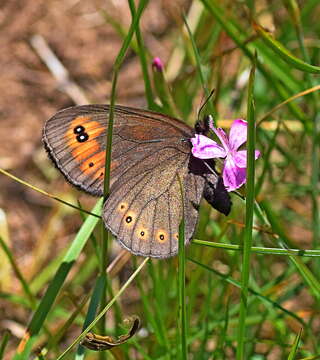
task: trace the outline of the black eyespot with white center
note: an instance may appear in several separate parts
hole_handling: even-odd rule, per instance
[[[126,217],[126,221],[127,223],[131,223],[132,222],[132,218],[133,217],[130,216]]]
[[[86,141],[90,138],[89,137],[87,133],[82,133],[76,136],[77,141],[81,143]]]
[[[84,132],[85,130],[85,128],[81,125],[79,125],[74,128],[74,133],[76,134],[80,134]]]

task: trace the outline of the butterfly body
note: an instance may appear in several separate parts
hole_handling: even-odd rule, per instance
[[[178,120],[165,115],[144,110],[120,106],[116,106],[114,119],[111,164],[110,171],[110,194],[104,205],[102,217],[106,227],[114,234],[122,246],[138,255],[163,258],[175,255],[178,250],[178,230],[183,214],[185,219],[185,227],[186,243],[190,241],[197,223],[199,203],[209,182],[214,186],[217,182],[217,176],[213,174],[209,175],[207,169],[198,172],[191,169],[203,160],[193,158],[190,151],[191,145],[189,139],[193,137],[195,130]],[[73,107],[60,111],[45,123],[43,134],[43,142],[51,158],[70,183],[93,195],[102,197],[106,154],[106,132],[108,127],[109,105],[85,105]],[[182,182],[184,205],[182,201],[179,178]]]

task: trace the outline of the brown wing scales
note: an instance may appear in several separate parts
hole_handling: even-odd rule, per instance
[[[177,173],[183,181],[185,197],[186,244],[190,239],[194,231],[198,215],[195,205],[199,204],[204,189],[204,178],[188,173],[188,162],[190,154],[190,144],[184,140],[193,136],[193,130],[182,122],[164,115],[147,111],[117,106],[115,110],[112,151],[110,195],[104,206],[103,217],[106,227],[111,230],[121,244],[135,254],[158,257],[167,257],[176,254],[178,250],[178,230],[182,215],[181,196]],[[101,105],[90,105],[70,108],[59,112],[46,123],[43,134],[43,140],[50,156],[57,166],[71,183],[94,195],[102,195],[104,174],[106,130],[108,121],[109,107]]]

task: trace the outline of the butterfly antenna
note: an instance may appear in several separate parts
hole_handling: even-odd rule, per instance
[[[198,112],[198,120],[199,122],[201,112],[210,99],[213,95],[215,91],[215,89],[212,89],[210,93],[205,100],[201,106]]]

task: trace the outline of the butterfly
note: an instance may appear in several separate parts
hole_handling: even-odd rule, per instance
[[[110,194],[103,206],[102,218],[106,227],[117,239],[122,246],[134,254],[159,258],[165,258],[176,255],[178,251],[179,225],[184,215],[185,222],[185,244],[189,243],[195,231],[198,218],[200,200],[204,197],[214,208],[226,215],[230,212],[231,204],[230,198],[221,178],[215,170],[213,160],[202,160],[192,156],[190,139],[197,133],[206,134],[209,130],[208,121],[198,121],[193,129],[181,121],[166,115],[150,111],[122,106],[115,106],[110,176]],[[43,143],[52,161],[70,183],[92,195],[103,196],[103,189],[106,153],[106,136],[110,107],[106,105],[84,105],[71,107],[58,112],[45,123],[43,131]],[[181,179],[184,203],[182,199],[179,178]]]

